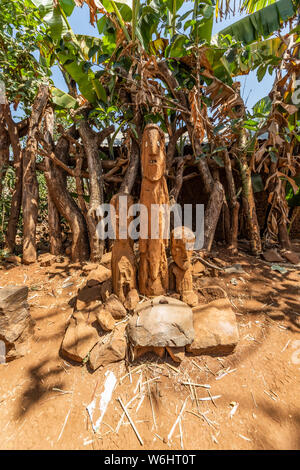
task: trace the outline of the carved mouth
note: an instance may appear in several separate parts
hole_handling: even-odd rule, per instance
[[[157,162],[157,160],[150,160],[150,164],[156,164]]]

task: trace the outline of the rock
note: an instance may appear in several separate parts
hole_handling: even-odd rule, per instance
[[[124,305],[127,310],[132,311],[134,310],[139,302],[139,295],[136,289],[131,289],[127,295]]]
[[[193,264],[192,269],[193,275],[196,276],[204,272],[205,270],[205,266],[198,260]]]
[[[202,306],[198,306],[193,309],[193,315],[195,334],[195,338],[192,344],[187,346],[186,350],[194,355],[207,354],[218,355],[223,354],[227,354],[233,351],[239,339],[239,335],[236,320],[236,316],[232,310],[230,302],[226,299],[218,299]]]
[[[127,344],[125,336],[125,328],[124,324],[122,324],[117,326],[113,333],[110,334],[106,339],[99,342],[93,349],[90,354],[89,361],[92,370],[96,370],[101,366],[105,366],[112,363],[125,359]]]
[[[105,304],[105,309],[109,311],[115,320],[116,319],[124,319],[127,313],[126,310],[123,305],[115,294],[112,294],[108,299]]]
[[[161,347],[172,346],[181,347],[192,343],[194,338],[193,317],[192,309],[185,303],[171,297],[159,296],[141,304],[137,307],[133,316],[129,321],[127,329],[127,333],[131,343],[135,346],[150,346]]]
[[[270,249],[265,251],[264,251],[262,255],[265,260],[272,263],[284,261],[276,249]]]
[[[90,272],[87,279],[87,286],[92,287],[106,281],[111,278],[111,270],[110,270],[103,266],[99,265],[97,269]]]
[[[300,259],[297,253],[296,253],[292,251],[286,251],[282,253],[283,257],[286,258],[287,261],[293,264],[298,265],[300,263]]]
[[[88,263],[84,265],[82,269],[84,273],[90,273],[92,271],[97,269],[99,265],[98,263]]]
[[[112,331],[114,327],[115,323],[115,321],[110,312],[104,308],[101,308],[96,314],[97,320],[99,324],[104,331]]]
[[[101,265],[104,265],[110,269],[111,267],[112,252],[108,252],[104,254],[103,255],[101,261]]]
[[[56,257],[56,256],[49,253],[46,253],[42,254],[38,257],[38,261],[41,267],[48,267],[55,263]]]
[[[146,354],[147,353],[153,353],[160,357],[161,358],[163,358],[165,353],[165,348],[163,347],[151,347],[153,346],[144,347],[134,346],[131,351],[132,357],[132,361],[133,361]]]
[[[179,363],[181,363],[185,357],[185,347],[166,347],[166,349],[169,354],[174,362]]]
[[[91,287],[86,286],[79,290],[77,296],[77,310],[80,310],[90,303],[97,300],[101,301],[101,294],[100,290],[99,285]],[[81,306],[78,308],[79,304]]]
[[[103,302],[106,302],[112,293],[112,279],[108,279],[107,281],[103,282],[100,286],[100,295]]]
[[[29,306],[27,302],[28,292],[28,288],[25,286],[18,286],[14,287],[8,287],[0,288],[0,341],[5,342],[5,350],[6,360],[8,361],[25,355],[28,350],[29,344],[29,338],[33,333],[33,328],[35,323],[30,314],[29,310]]]
[[[6,258],[5,259],[5,260],[7,263],[18,264],[22,262],[21,258],[15,255],[12,255]]]
[[[75,312],[71,318],[64,337],[61,347],[61,351],[64,356],[74,361],[81,363],[87,356],[91,350],[99,340],[99,335],[96,329],[87,322],[84,316],[81,312]]]

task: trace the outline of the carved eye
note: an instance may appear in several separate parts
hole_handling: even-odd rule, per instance
[[[158,140],[157,145],[159,149],[160,147],[160,142]]]

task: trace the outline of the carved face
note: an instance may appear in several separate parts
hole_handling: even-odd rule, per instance
[[[187,270],[190,266],[193,249],[194,242],[195,238],[193,232],[185,227],[178,227],[172,231],[171,242],[171,253],[174,261],[179,268],[183,270]],[[181,238],[176,238],[177,235]]]
[[[156,181],[160,180],[163,176],[165,172],[165,167],[166,163],[165,158],[165,149],[164,138],[161,133],[157,126],[151,126],[146,128],[143,135],[142,146],[142,168],[143,176],[151,181]]]

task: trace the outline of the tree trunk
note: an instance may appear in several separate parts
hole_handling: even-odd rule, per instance
[[[67,189],[67,175],[65,171],[58,166],[51,164],[45,172],[45,176],[49,193],[59,212],[67,221],[71,229],[72,234],[71,257],[72,261],[83,261],[89,259],[89,248],[87,230],[86,224],[83,216],[77,205]],[[69,149],[69,141],[63,135],[59,140],[55,148],[54,152],[57,159],[66,162]]]
[[[2,196],[3,183],[5,176],[9,159],[9,138],[8,133],[5,127],[4,110],[5,105],[0,105],[0,200]]]
[[[47,85],[41,85],[32,107],[32,113],[30,118],[27,143],[23,158],[23,191],[22,196],[23,218],[23,263],[28,264],[35,262],[37,258],[36,241],[36,230],[38,214],[38,183],[36,175],[36,165],[37,143],[36,134],[38,130],[40,122],[47,104],[49,90]]]
[[[224,153],[224,162],[225,170],[228,186],[229,199],[229,203],[231,211],[231,220],[230,241],[229,248],[232,252],[236,254],[238,250],[238,240],[237,242],[238,234],[238,220],[239,208],[240,206],[236,196],[236,192],[235,183],[233,178],[231,162],[230,157],[227,150]]]
[[[251,171],[248,164],[247,159],[246,153],[244,149],[245,147],[244,140],[245,142],[245,131],[242,129],[241,134],[239,141],[239,148],[237,148],[236,154],[239,167],[242,185],[242,195],[243,205],[246,217],[250,238],[251,250],[254,255],[259,255],[262,251],[262,247],[259,227],[257,219],[255,202],[252,184],[251,175]]]
[[[50,192],[48,187],[48,217],[49,233],[50,253],[54,255],[59,255],[63,253],[62,240],[61,229],[60,216],[59,212],[51,196]],[[45,132],[44,136],[45,140],[49,145],[53,145],[54,112],[52,108],[48,107],[45,114],[44,125],[45,123]],[[50,168],[50,166],[54,164],[47,158],[45,162],[47,172]]]
[[[204,250],[209,252],[211,249],[216,229],[220,214],[224,199],[224,189],[222,185],[219,181],[215,181],[206,209],[205,213],[204,228]],[[206,215],[209,214],[209,217]]]
[[[139,147],[134,137],[132,137],[131,142],[130,162],[120,188],[120,192],[128,194],[130,194],[132,190],[138,171],[140,157],[139,156]]]
[[[99,223],[100,219],[97,213],[99,206],[104,202],[103,195],[103,172],[101,160],[99,157],[99,146],[104,139],[114,130],[113,126],[97,134],[93,131],[87,121],[81,121],[79,131],[87,157],[89,173],[90,191],[90,198],[89,209],[86,215],[86,221],[88,229],[91,255],[91,260],[95,262],[100,262],[103,255],[105,241],[98,238],[97,231],[97,224]]]
[[[6,236],[6,247],[10,252],[14,252],[15,246],[15,242],[22,201],[23,170],[22,161],[23,152],[20,144],[17,124],[12,120],[10,109],[8,104],[5,105],[5,118],[7,125],[10,141],[12,148],[14,157],[15,179],[15,185],[12,197]]]

